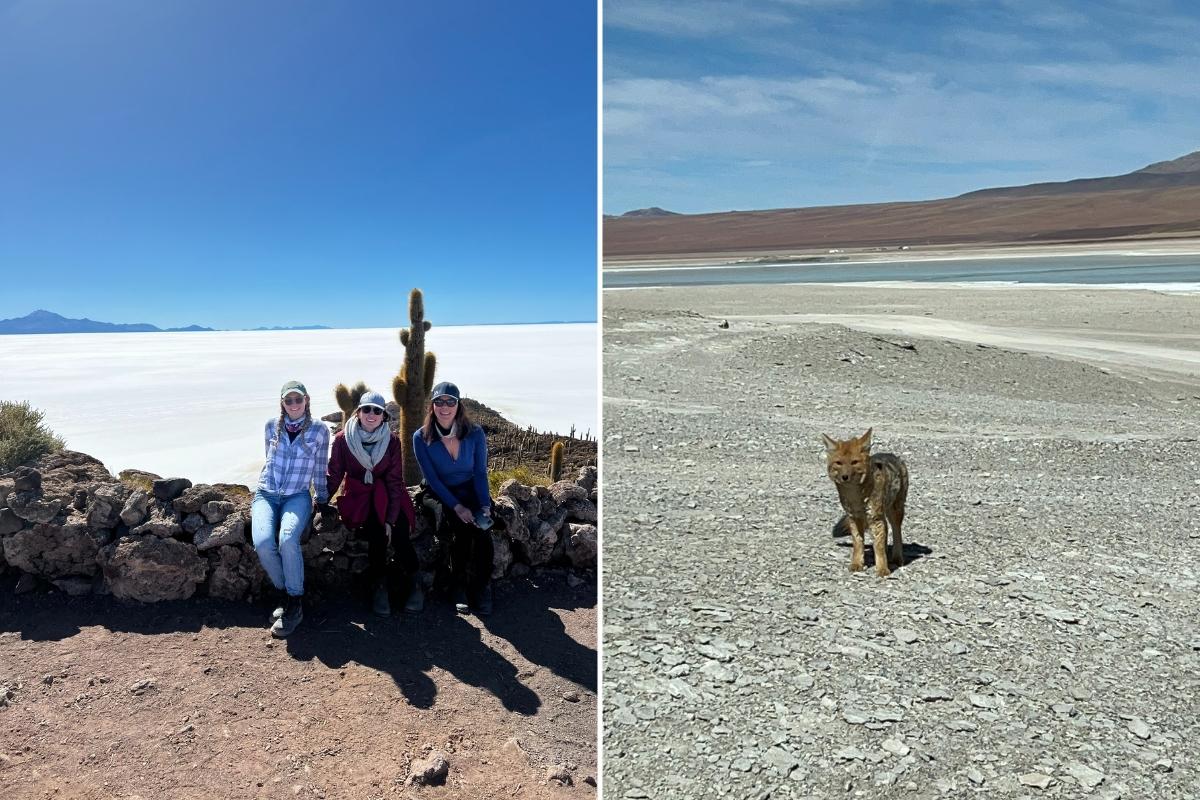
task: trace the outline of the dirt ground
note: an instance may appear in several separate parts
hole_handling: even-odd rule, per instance
[[[422,616],[374,618],[364,604],[346,599],[307,610],[303,626],[287,641],[272,640],[267,631],[268,608],[205,599],[152,605],[123,604],[110,598],[71,598],[57,592],[12,595],[11,579],[0,579],[0,699],[0,761],[0,798],[394,798],[556,798],[596,796],[596,583],[570,586],[565,572],[552,571],[496,587],[496,611],[488,620],[456,615],[444,598],[432,598]],[[444,752],[451,767],[442,786],[409,784],[410,766],[436,749]],[[569,786],[547,778],[559,766],[571,774]]]

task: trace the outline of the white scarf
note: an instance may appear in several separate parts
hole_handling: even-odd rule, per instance
[[[372,432],[368,432],[360,425],[358,417],[354,414],[346,424],[344,438],[352,454],[365,470],[363,484],[371,485],[374,480],[372,470],[383,458],[390,443],[391,433],[386,420],[382,420],[379,426]]]

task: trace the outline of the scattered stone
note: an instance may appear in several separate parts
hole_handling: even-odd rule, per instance
[[[1018,780],[1023,785],[1041,789],[1045,789],[1049,787],[1053,781],[1051,777],[1042,773],[1032,772],[1020,775]]]
[[[903,628],[897,628],[892,631],[893,637],[902,644],[912,644],[920,640],[919,634],[914,630]]]
[[[1128,730],[1141,740],[1148,740],[1151,736],[1151,730],[1145,721],[1138,717],[1136,717],[1127,722]]]
[[[570,772],[565,766],[559,765],[552,765],[547,769],[546,776],[548,782],[554,782],[566,786],[573,785],[573,779]]]
[[[417,785],[440,785],[448,775],[449,767],[449,761],[443,752],[436,750],[429,754],[426,759],[414,762],[411,767],[409,781]]]
[[[1086,789],[1093,789],[1098,786],[1105,780],[1105,776],[1103,772],[1083,764],[1076,762],[1068,764],[1063,771],[1074,778]]]
[[[157,687],[153,679],[141,679],[130,686],[129,691],[136,696],[140,696]]]
[[[907,756],[911,749],[901,740],[892,738],[884,740],[881,745],[884,750],[897,756],[902,757]]]

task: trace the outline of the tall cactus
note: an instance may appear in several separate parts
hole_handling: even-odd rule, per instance
[[[431,329],[432,323],[424,319],[423,293],[415,287],[410,293],[409,312],[411,327],[400,330],[400,340],[405,349],[405,358],[398,373],[393,379],[392,386],[394,398],[401,411],[401,439],[404,450],[406,484],[411,485],[421,482],[421,473],[412,448],[412,437],[422,424],[429,399],[428,394],[433,386],[436,367],[436,355],[424,352],[425,333]]]
[[[559,482],[562,478],[564,443],[561,441],[555,441],[552,446],[551,450],[549,470],[549,477],[552,482]]]

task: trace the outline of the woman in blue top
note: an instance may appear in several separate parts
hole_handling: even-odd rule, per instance
[[[488,528],[491,522],[491,500],[488,487],[486,438],[482,428],[470,422],[460,401],[460,391],[454,383],[442,382],[433,389],[429,410],[422,428],[414,432],[413,445],[415,455],[427,483],[443,507],[443,526],[451,535],[450,555],[456,608],[459,613],[467,613],[472,606],[479,615],[491,614],[492,600],[490,582],[493,560],[493,543]]]
[[[289,381],[282,386],[279,416],[268,419],[264,429],[266,460],[259,478],[251,508],[253,542],[263,568],[277,592],[287,595],[272,614],[271,634],[283,638],[294,631],[302,619],[304,567],[300,538],[312,515],[313,503],[309,488],[315,484],[317,505],[324,505],[328,499],[326,476],[329,454],[329,428],[322,422],[312,420],[310,399],[303,384],[297,381]]]

